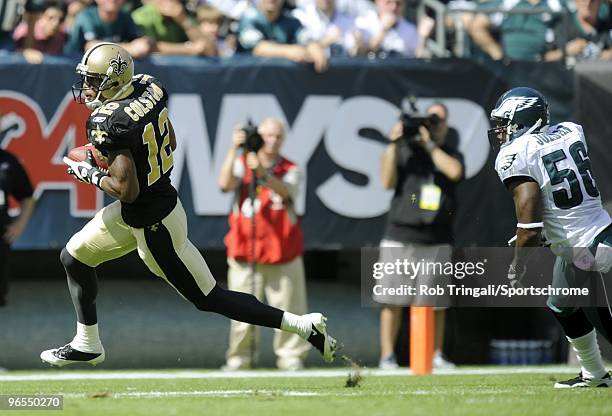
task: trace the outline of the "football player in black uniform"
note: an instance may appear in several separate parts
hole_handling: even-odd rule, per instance
[[[164,279],[199,310],[220,313],[232,319],[252,324],[280,329],[298,334],[312,343],[329,363],[334,357],[337,342],[327,333],[325,317],[318,312],[299,316],[263,304],[250,294],[226,290],[217,285],[200,253],[187,238],[186,216],[176,191],[170,183],[170,175],[173,165],[173,151],[177,145],[167,108],[168,95],[162,85],[150,75],[134,75],[133,60],[126,50],[114,43],[100,43],[87,50],[76,69],[82,80],[73,86],[74,99],[93,110],[87,122],[87,135],[99,156],[108,159],[108,171],[99,168],[90,152],[86,160],[79,162],[64,158],[70,174],[80,181],[96,186],[117,200],[99,211],[91,221],[70,239],[60,256],[67,275],[69,288],[77,316],[77,329],[75,338],[63,347],[42,351],[41,357],[43,361],[56,366],[85,362],[95,365],[105,360],[105,352],[99,337],[96,310],[97,280],[95,268],[100,264],[122,256],[136,249],[140,257],[154,274]]]

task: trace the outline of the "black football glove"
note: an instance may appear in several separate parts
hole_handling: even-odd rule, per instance
[[[63,161],[69,166],[67,172],[78,180],[85,183],[94,185],[101,189],[102,182],[108,175],[107,173],[99,168],[96,163],[91,150],[88,150],[86,160],[78,162],[64,156]]]

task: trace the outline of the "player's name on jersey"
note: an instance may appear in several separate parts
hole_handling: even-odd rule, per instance
[[[558,126],[558,128],[551,134],[536,134],[535,136],[537,139],[537,143],[540,145],[546,144],[556,140],[572,132],[572,130],[566,127],[562,126]]]
[[[140,96],[133,99],[123,107],[123,111],[134,121],[138,121],[152,110],[157,103],[162,99],[164,94],[162,89],[154,83],[150,83]],[[116,102],[110,102],[94,111],[93,116],[99,113],[110,116],[114,111],[121,107],[120,103]],[[143,78],[140,82],[142,83],[147,80]],[[132,82],[137,82],[136,80]]]

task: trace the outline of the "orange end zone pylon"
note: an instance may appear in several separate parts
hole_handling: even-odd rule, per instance
[[[434,336],[435,328],[433,307],[425,306],[412,306],[410,309],[410,365],[412,373],[416,375],[424,375],[432,373],[432,366],[434,347]]]

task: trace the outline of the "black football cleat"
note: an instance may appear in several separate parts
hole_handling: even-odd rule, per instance
[[[576,377],[568,380],[555,383],[554,388],[571,388],[594,387],[612,387],[612,379],[609,372],[601,378],[593,378],[591,379],[583,377],[582,372]]]
[[[84,352],[74,349],[69,343],[64,346],[56,349],[45,350],[40,354],[40,358],[45,362],[53,366],[60,367],[76,363],[88,363],[94,366],[101,363],[105,360],[105,354],[104,349],[99,353],[92,353]]]

